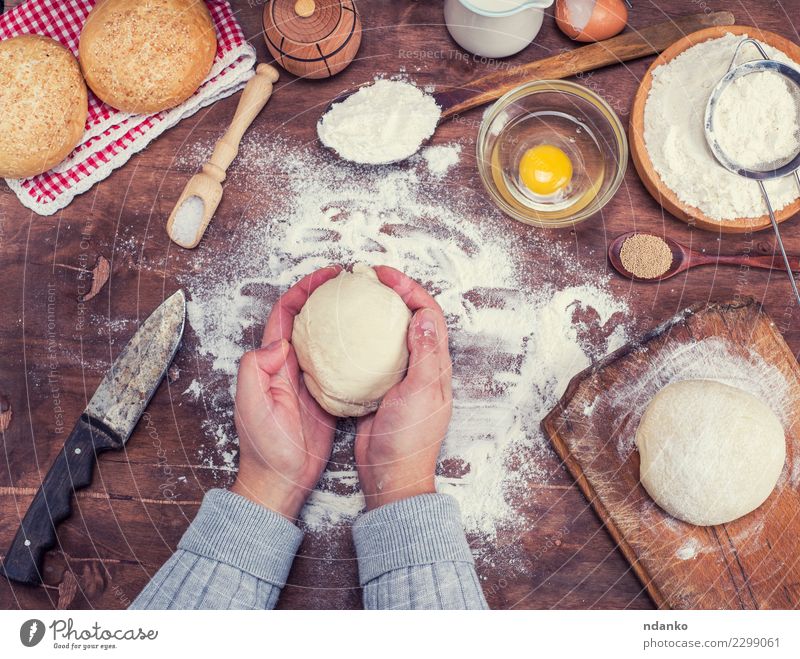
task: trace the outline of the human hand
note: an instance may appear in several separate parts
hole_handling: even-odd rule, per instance
[[[239,472],[231,490],[283,515],[292,521],[296,520],[307,498],[316,485],[330,457],[336,423],[336,419],[322,409],[305,387],[291,340],[294,318],[317,287],[338,275],[342,267],[332,266],[317,271],[305,277],[287,291],[273,307],[263,333],[262,348],[245,353],[239,365],[235,406],[235,421],[240,443]]]
[[[440,450],[452,413],[452,368],[448,347],[447,327],[441,308],[420,285],[399,271],[385,265],[374,268],[380,280],[398,293],[414,314],[410,323],[407,338],[410,357],[406,377],[386,394],[376,412],[358,420],[355,444],[355,454],[360,483],[365,495],[368,509],[420,494],[435,492],[434,476]]]

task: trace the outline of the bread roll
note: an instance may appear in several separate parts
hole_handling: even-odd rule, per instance
[[[89,14],[80,37],[79,58],[87,84],[100,99],[119,110],[132,113],[155,113],[178,105],[191,96],[209,74],[217,49],[215,32],[209,12],[203,0],[100,0]]]
[[[67,49],[52,39],[35,35],[25,35],[0,41],[0,177],[17,178],[32,176],[48,170],[63,160],[78,144],[84,132],[88,109],[87,90],[76,59]]]

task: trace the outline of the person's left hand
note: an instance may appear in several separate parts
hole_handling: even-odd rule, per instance
[[[308,275],[288,290],[273,307],[264,331],[261,348],[244,354],[239,366],[236,396],[235,421],[240,443],[240,459],[238,476],[231,490],[277,512],[294,521],[320,478],[330,456],[337,419],[322,409],[305,387],[291,340],[294,319],[315,289],[339,274],[341,267],[331,266]]]

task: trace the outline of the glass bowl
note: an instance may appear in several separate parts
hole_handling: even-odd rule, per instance
[[[505,94],[485,114],[477,138],[477,163],[482,182],[496,205],[509,216],[527,224],[545,228],[559,228],[573,226],[601,210],[613,197],[622,183],[628,160],[628,143],[623,125],[609,104],[588,88],[568,81],[542,80],[525,84]],[[566,154],[571,170],[570,182],[555,193],[548,189],[540,195],[523,183],[519,165],[534,147],[546,146],[545,154],[562,152],[554,164],[563,170]]]

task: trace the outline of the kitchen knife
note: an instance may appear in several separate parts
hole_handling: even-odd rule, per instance
[[[57,544],[56,526],[70,515],[72,493],[91,484],[97,454],[123,448],[163,377],[178,348],[183,334],[186,302],[183,291],[179,290],[160,305],[143,323],[114,362],[79,419],[31,503],[3,563],[2,572],[11,580],[34,585],[42,582],[41,565],[44,553]]]

